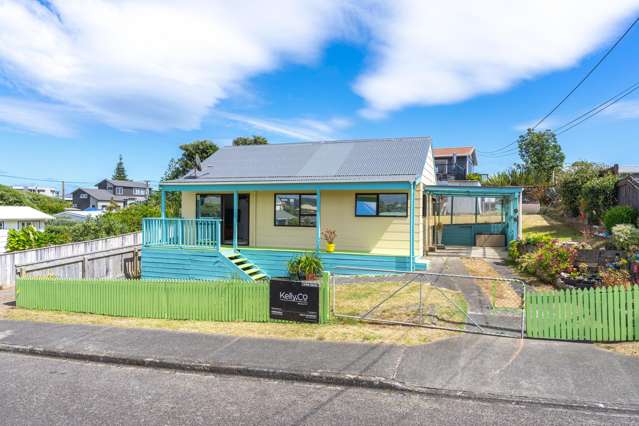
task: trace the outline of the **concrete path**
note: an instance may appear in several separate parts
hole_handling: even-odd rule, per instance
[[[34,352],[48,355],[112,362],[136,361],[130,365],[159,365],[159,361],[171,363],[173,369],[183,364],[224,367],[231,373],[242,374],[247,369],[257,369],[267,378],[295,378],[286,373],[303,374],[310,381],[327,377],[360,377],[359,386],[365,378],[369,382],[383,380],[401,385],[447,391],[455,395],[469,393],[486,397],[536,399],[562,404],[583,404],[609,406],[620,405],[639,412],[639,359],[611,353],[588,344],[523,340],[471,335],[463,335],[427,345],[410,347],[387,345],[353,344],[307,341],[259,339],[142,329],[130,329],[81,325],[64,325],[2,320],[0,324],[0,351]]]

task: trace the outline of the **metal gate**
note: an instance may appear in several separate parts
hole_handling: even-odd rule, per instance
[[[331,307],[333,315],[338,318],[386,324],[432,328],[459,332],[518,338],[524,338],[526,284],[523,280],[489,276],[460,275],[422,271],[408,272],[386,269],[374,269],[351,266],[338,266],[331,278]]]

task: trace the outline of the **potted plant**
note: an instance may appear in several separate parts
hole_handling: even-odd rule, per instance
[[[335,248],[335,246],[334,242],[337,235],[335,230],[333,229],[327,229],[322,232],[322,236],[323,238],[326,242],[326,250],[329,254],[330,253],[334,252]]]
[[[323,266],[320,258],[315,254],[305,254],[299,258],[299,268],[300,272],[304,275],[304,280],[316,280],[323,271]]]

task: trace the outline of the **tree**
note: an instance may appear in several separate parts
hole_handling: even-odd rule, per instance
[[[268,140],[262,136],[254,135],[251,137],[239,137],[235,138],[232,142],[233,146],[258,145],[263,145],[268,144]]]
[[[167,170],[162,180],[170,180],[177,179],[184,176],[195,167],[195,161],[196,157],[199,157],[200,161],[203,161],[212,155],[219,149],[216,144],[208,140],[198,140],[191,143],[180,145],[180,149],[182,150],[182,154],[180,158],[170,160]]]
[[[123,181],[129,180],[127,176],[127,175],[123,161],[123,157],[120,153],[119,158],[119,159],[117,163],[113,174],[112,179],[117,180],[125,180]]]
[[[529,128],[525,134],[518,137],[518,144],[519,154],[523,163],[519,167],[530,172],[539,183],[545,184],[550,183],[554,174],[562,168],[565,157],[555,135],[552,131],[548,130],[541,132],[537,132]]]

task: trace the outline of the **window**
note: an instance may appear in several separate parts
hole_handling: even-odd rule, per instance
[[[137,195],[142,196],[146,195],[146,189],[144,188],[134,188],[133,193],[134,191],[134,195]]]
[[[123,195],[123,187],[116,187],[115,190],[115,194],[118,195]]]
[[[356,194],[355,211],[355,216],[364,217],[406,217],[408,214],[408,194],[404,193],[398,193],[394,194],[390,193],[382,193],[378,194]]]
[[[86,199],[88,198],[88,194],[84,193],[81,193],[79,196],[80,199]]]
[[[197,196],[196,209],[197,207],[196,216],[199,218],[222,218],[222,195],[214,195],[198,194]]]
[[[5,227],[5,225],[3,221],[0,221],[0,230],[4,229]]]
[[[275,226],[289,226],[312,227],[316,226],[316,222],[317,202],[316,195],[312,194],[275,194],[274,223]]]

